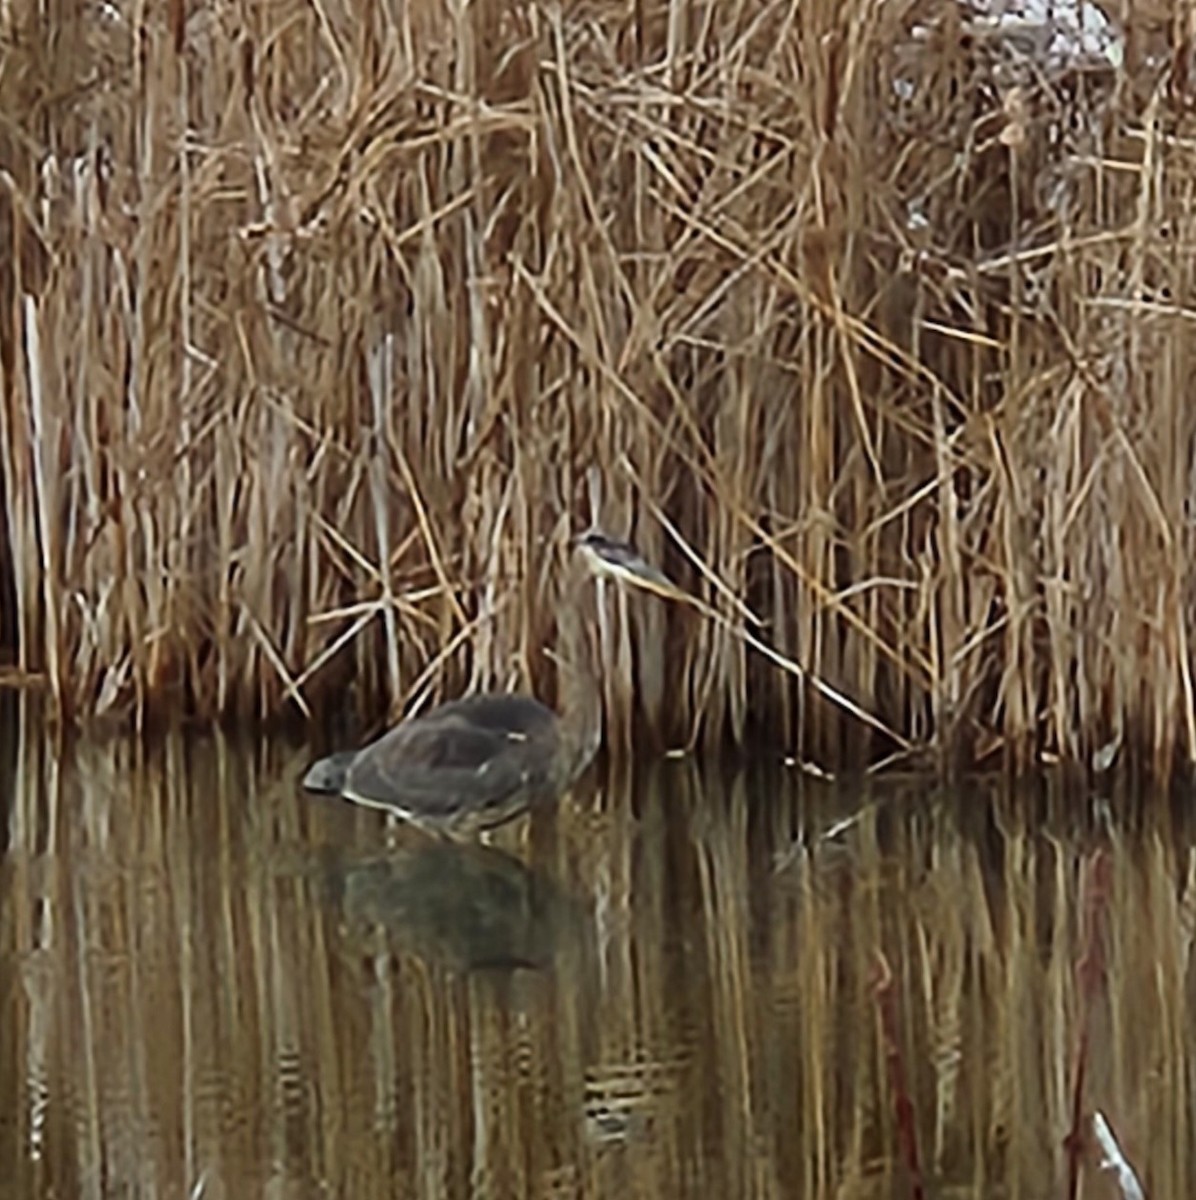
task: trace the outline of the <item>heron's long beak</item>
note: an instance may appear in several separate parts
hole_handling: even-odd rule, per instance
[[[577,537],[574,544],[587,559],[591,568],[598,576],[669,599],[688,602],[692,599],[687,592],[674,583],[657,568],[646,561],[630,543],[613,538],[598,530],[592,529]]]

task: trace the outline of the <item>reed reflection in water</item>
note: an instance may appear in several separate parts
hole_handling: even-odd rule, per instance
[[[0,1154],[7,1196],[739,1197],[912,1195],[898,1114],[903,1087],[912,1103],[918,1165],[935,1195],[1060,1197],[1077,1163],[1083,1197],[1118,1194],[1095,1149],[1068,1156],[1077,1055],[1087,1037],[1083,1111],[1103,1110],[1153,1196],[1192,1194],[1193,1174],[1191,947],[1196,911],[1190,824],[1115,797],[1112,820],[1076,822],[1051,790],[1016,797],[975,786],[945,797],[922,785],[840,790],[762,771],[719,776],[676,761],[593,787],[531,827],[505,829],[492,847],[436,845],[370,811],[303,795],[294,784],[310,754],[284,745],[173,738],[156,751],[83,743],[55,758],[23,718],[3,733],[4,862],[0,871]]]

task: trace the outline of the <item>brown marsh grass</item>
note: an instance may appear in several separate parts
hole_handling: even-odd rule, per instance
[[[889,1063],[899,1054],[923,1175],[940,1196],[1064,1196],[1079,1040],[1088,1037],[1080,1132],[1103,1111],[1152,1196],[1189,1196],[1195,1179],[1191,965],[1196,859],[1190,822],[1174,827],[1154,805],[1145,820],[1077,830],[1074,805],[1050,791],[1031,804],[985,786],[935,802],[916,789],[854,794],[743,777],[705,779],[687,763],[664,764],[649,778],[616,777],[582,797],[524,851],[542,900],[558,887],[588,914],[524,971],[462,970],[463,931],[393,907],[411,845],[400,831],[380,860],[381,815],[299,797],[286,749],[164,739],[146,752],[125,740],[80,746],[63,759],[29,731],[2,767],[12,815],[0,879],[0,1069],[0,1146],[11,1196],[457,1196],[910,1197]],[[1078,1152],[1080,1197],[1115,1195],[1088,1135]],[[1099,914],[1088,903],[1097,862],[1106,888]],[[882,1021],[880,963],[890,982]]]
[[[3,627],[14,679],[41,681],[66,718],[107,715],[139,725],[166,711],[244,718],[345,707],[396,712],[466,686],[520,684],[550,691],[556,545],[593,515],[585,480],[596,472],[600,516],[715,605],[737,596],[764,618],[769,641],[805,675],[782,672],[697,615],[638,606],[624,631],[607,703],[616,722],[653,724],[670,740],[714,744],[756,731],[826,765],[897,745],[807,685],[821,681],[907,740],[966,762],[1088,761],[1126,745],[1160,772],[1196,755],[1190,655],[1193,441],[1190,371],[1193,125],[1188,88],[1189,31],[1160,4],[1109,5],[1131,13],[1123,69],[1029,68],[1002,39],[976,32],[955,0],[548,3],[133,4],[127,0],[15,0],[0,11],[0,314]]]

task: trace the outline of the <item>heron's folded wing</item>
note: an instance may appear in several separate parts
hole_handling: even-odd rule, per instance
[[[544,772],[544,742],[499,728],[480,727],[456,714],[433,714],[405,722],[359,752],[347,775],[345,794],[365,801],[431,817],[445,816],[462,809],[480,810],[507,797],[522,787],[536,786]]]

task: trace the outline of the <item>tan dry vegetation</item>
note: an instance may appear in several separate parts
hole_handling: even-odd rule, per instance
[[[145,755],[125,740],[81,746],[64,760],[27,735],[4,782],[15,798],[0,910],[3,1027],[0,1147],[15,1194],[126,1195],[582,1196],[871,1197],[906,1195],[877,996],[879,954],[885,959],[924,1173],[938,1195],[1061,1196],[1080,1028],[1091,1037],[1081,1113],[1105,1112],[1152,1195],[1189,1195],[1195,1171],[1190,1067],[1195,1033],[1190,978],[1196,865],[1191,828],[1172,828],[1158,810],[1139,828],[1077,833],[1073,797],[1048,796],[1043,820],[998,790],[931,803],[918,790],[857,796],[808,787],[763,792],[740,776],[719,783],[680,763],[578,798],[531,853],[534,904],[572,894],[584,915],[521,944],[538,968],[516,972],[462,970],[467,924],[412,904],[416,848],[442,855],[439,868],[459,888],[467,878],[442,857],[495,854],[398,834],[381,856],[379,814],[298,797],[278,746],[254,763],[234,745],[166,740]],[[485,888],[487,947],[505,945],[504,889]],[[1078,1196],[1111,1194],[1091,1150]],[[1098,860],[1105,863],[1104,900],[1094,923],[1089,883]],[[800,825],[805,848],[771,871]],[[1095,946],[1104,961],[1099,979],[1082,984]],[[846,812],[858,818],[831,838],[823,836]]]
[[[324,710],[353,683],[362,710],[398,709],[465,686],[518,683],[549,691],[556,544],[589,519],[585,475],[601,473],[601,519],[719,604],[715,578],[761,613],[777,650],[913,742],[984,760],[1080,759],[1124,739],[1162,771],[1196,751],[1190,660],[1191,280],[1193,148],[1184,22],[1136,5],[1124,70],[1029,69],[1014,45],[971,28],[955,0],[602,4],[440,3],[171,5],[16,0],[0,9],[0,230],[3,524],[11,570],[2,626],[19,677],[41,676],[67,716],[192,710],[205,717]],[[637,608],[611,681],[610,716],[628,724],[633,645],[644,717],[684,740],[741,739],[750,725],[827,764],[889,741],[696,615],[663,612]]]

